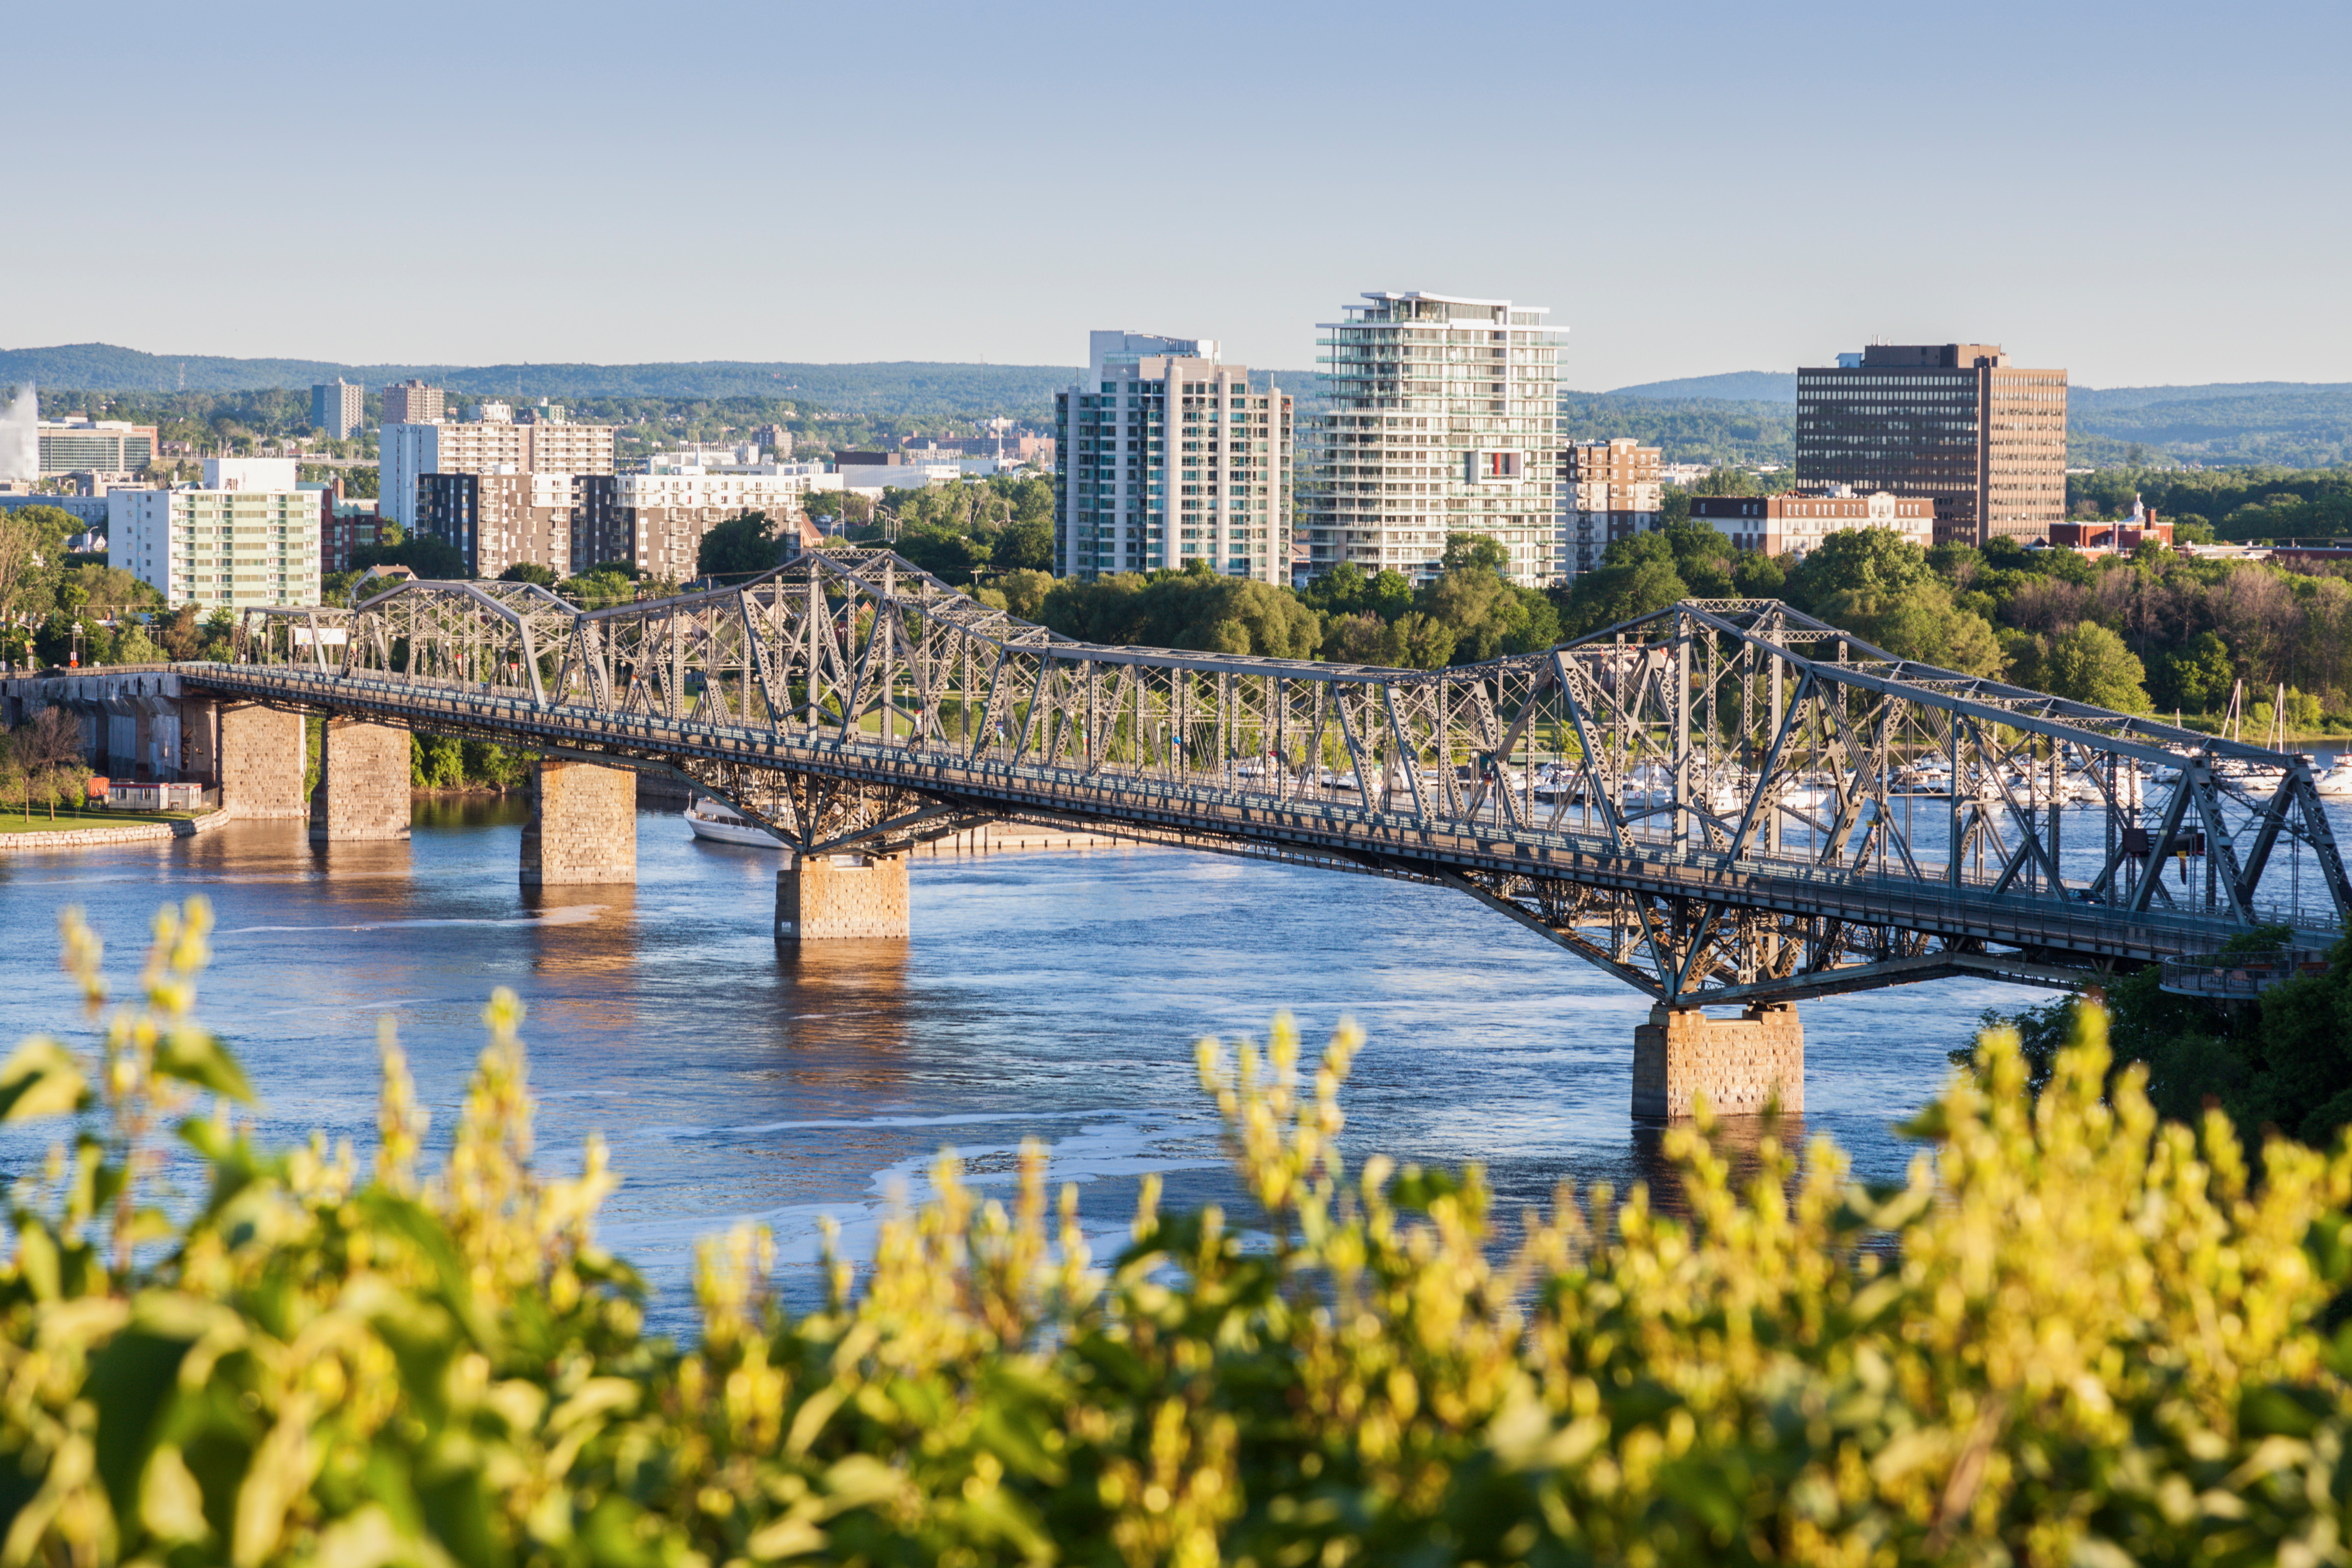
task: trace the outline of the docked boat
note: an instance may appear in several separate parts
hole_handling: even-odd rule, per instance
[[[768,849],[783,849],[783,841],[742,816],[724,802],[707,796],[698,796],[683,815],[696,838],[715,841]]]
[[[2325,798],[2352,798],[2352,753],[2339,757],[2332,767],[2315,776],[2315,786],[2316,793]]]

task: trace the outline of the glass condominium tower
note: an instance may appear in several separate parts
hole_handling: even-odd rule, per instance
[[[1319,326],[1318,343],[1328,409],[1319,432],[1310,482],[1298,502],[1311,576],[1349,560],[1369,575],[1392,568],[1418,584],[1436,576],[1448,532],[1484,533],[1507,549],[1511,580],[1526,587],[1554,582],[1568,569],[1562,458],[1557,405],[1560,334],[1545,328],[1548,308],[1416,292],[1366,292],[1363,305],[1344,307],[1344,321]]]
[[[1059,573],[1081,577],[1205,564],[1218,573],[1286,585],[1289,580],[1291,399],[1274,387],[1253,392],[1246,367],[1223,364],[1213,340],[1182,340],[1118,331],[1091,332],[1088,380],[1056,396],[1057,485],[1055,555]]]

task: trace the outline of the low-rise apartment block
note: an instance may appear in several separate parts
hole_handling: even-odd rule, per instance
[[[1714,527],[1734,548],[1775,556],[1790,553],[1801,559],[1831,534],[1854,528],[1888,528],[1924,549],[1936,542],[1937,507],[1934,497],[1897,495],[1884,491],[1857,496],[1850,487],[1835,486],[1821,491],[1794,491],[1765,497],[1696,497],[1692,499],[1692,521]]]
[[[131,571],[161,591],[170,605],[194,604],[201,609],[316,604],[320,597],[320,558],[318,496],[297,488],[297,465],[291,459],[208,459],[201,484],[167,488],[116,489],[107,496],[109,566]]]
[[[1088,380],[1056,396],[1056,554],[1062,572],[1087,577],[1206,563],[1220,573],[1281,584],[1289,582],[1291,399],[1278,388],[1252,391],[1247,367],[1222,363],[1215,340],[1174,339],[1118,331],[1091,333]]]
[[[1571,576],[1600,567],[1607,543],[1655,528],[1664,505],[1659,447],[1643,446],[1633,437],[1569,444],[1565,448],[1562,473],[1566,503],[1560,536],[1561,575]]]
[[[750,512],[762,513],[784,530],[803,516],[811,492],[841,488],[862,471],[829,472],[823,465],[761,462],[755,448],[730,454],[696,449],[691,455],[656,455],[646,472],[604,476],[581,486],[574,557],[583,571],[605,561],[626,561],[653,577],[683,580],[696,575],[700,540],[712,528]],[[922,483],[910,476],[900,483]]]

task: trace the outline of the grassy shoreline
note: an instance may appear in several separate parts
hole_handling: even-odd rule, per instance
[[[192,820],[209,813],[205,811],[146,811],[58,807],[53,820],[45,808],[36,807],[29,816],[12,805],[0,807],[0,834],[9,834],[162,823]]]

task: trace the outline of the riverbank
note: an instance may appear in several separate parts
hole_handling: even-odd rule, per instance
[[[204,813],[110,813],[118,819],[130,815],[137,820],[95,825],[49,827],[37,815],[27,826],[15,813],[0,814],[0,852],[102,846],[196,836],[228,822],[231,813],[215,810]],[[98,813],[76,813],[79,817],[94,816]]]

